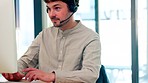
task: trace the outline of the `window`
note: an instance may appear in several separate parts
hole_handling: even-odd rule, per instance
[[[148,29],[147,24],[147,18],[148,20],[147,15],[147,0],[138,0],[138,45],[139,49],[138,53],[139,57],[139,83],[144,83],[148,82],[148,78],[147,80],[148,76],[148,54],[147,49],[148,51],[147,46],[148,39],[148,35],[147,31],[148,31],[147,27]]]
[[[31,0],[16,0],[16,4],[17,2],[16,6],[17,18],[18,16],[17,20],[17,24],[18,26],[16,27],[16,31],[17,45],[18,59],[23,55],[29,46],[32,42],[32,41],[34,38],[34,12],[33,12],[34,10],[33,5],[33,1]],[[26,5],[27,3],[27,7]]]
[[[79,5],[80,3],[78,10],[75,15],[75,19],[78,20],[76,19],[83,21],[81,22],[89,28],[95,31],[96,31],[95,28],[96,30],[95,21],[95,1],[94,0],[90,0],[84,1],[85,0],[80,0]]]
[[[147,52],[148,46],[147,47],[148,38],[147,15],[148,17],[147,10],[147,0],[138,0],[137,3],[135,0],[131,0],[132,1],[127,0],[99,0],[99,32],[101,37],[102,49],[102,64],[104,64],[106,66],[107,72],[108,75],[111,83],[129,83],[134,82],[138,83],[134,80],[140,81],[138,82],[141,83],[146,83],[148,80],[147,81],[148,75],[148,56]],[[135,55],[131,52],[134,51],[131,46],[132,46],[136,47],[133,41],[134,37],[138,37],[138,47],[134,49],[138,49]],[[136,10],[136,7],[134,7],[135,4],[138,7],[138,11],[135,11],[138,16],[137,20],[136,17],[131,22],[131,15],[135,14],[135,12],[133,12],[130,10]],[[134,71],[130,70],[132,69],[131,66],[133,67],[131,62],[133,62],[132,59],[133,60],[138,63],[136,67],[134,64],[134,68],[138,68],[139,66],[139,72]],[[135,77],[131,78],[133,73],[135,75],[136,72],[139,77],[139,80]],[[131,33],[134,32],[131,30],[135,30],[138,29],[138,32],[135,34]],[[136,22],[134,26],[130,23],[135,21],[137,21],[137,25]],[[138,58],[138,60],[134,60],[137,58]],[[134,2],[135,1],[135,3],[130,3],[133,2]],[[136,3],[138,4],[138,6],[136,4]]]
[[[130,10],[131,2],[128,0],[99,0],[99,30],[102,46],[102,56],[101,54],[102,64],[106,67],[108,78],[109,76],[110,83],[131,83],[131,31]]]

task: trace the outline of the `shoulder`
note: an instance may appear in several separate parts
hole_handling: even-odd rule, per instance
[[[90,37],[94,37],[92,38],[96,37],[94,38],[99,38],[99,33],[98,33],[85,25],[81,23],[81,28],[82,30],[81,31],[86,35]]]
[[[40,32],[39,33],[36,38],[38,38],[42,39],[44,37],[56,34],[58,30],[56,29],[58,28],[52,27],[47,27],[49,28],[45,28]]]

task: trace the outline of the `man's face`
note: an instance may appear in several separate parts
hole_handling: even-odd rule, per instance
[[[54,1],[56,2],[51,2],[47,3],[48,10],[48,14],[54,26],[57,27],[61,26],[61,23],[60,22],[64,20],[69,16],[70,12],[67,6],[67,4],[61,1]]]

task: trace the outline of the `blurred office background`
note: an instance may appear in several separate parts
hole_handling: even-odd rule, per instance
[[[147,43],[148,41],[148,28],[147,24],[148,14],[148,10],[147,6],[148,2],[147,0],[80,0],[80,6],[78,9],[77,13],[73,14],[75,15],[75,19],[79,19],[80,20],[87,26],[100,34],[101,43],[102,47],[102,52],[101,59],[103,65],[105,66],[107,75],[109,79],[110,83],[147,83],[148,81],[148,47]],[[15,0],[16,12],[16,30],[17,44],[18,58],[20,58],[32,42],[32,41],[41,30],[48,27],[52,26],[52,23],[50,21],[46,12],[46,4],[42,1],[44,0]]]

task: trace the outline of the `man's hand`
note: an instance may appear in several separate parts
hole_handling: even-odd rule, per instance
[[[46,82],[53,82],[55,79],[55,74],[54,73],[50,73],[44,72],[40,70],[33,68],[27,68],[23,70],[23,72],[27,72],[27,73],[25,77],[26,80],[31,81],[36,80],[40,80]]]
[[[15,73],[2,73],[2,76],[9,81],[18,81],[23,80],[21,79],[25,76],[23,75],[18,72]]]

